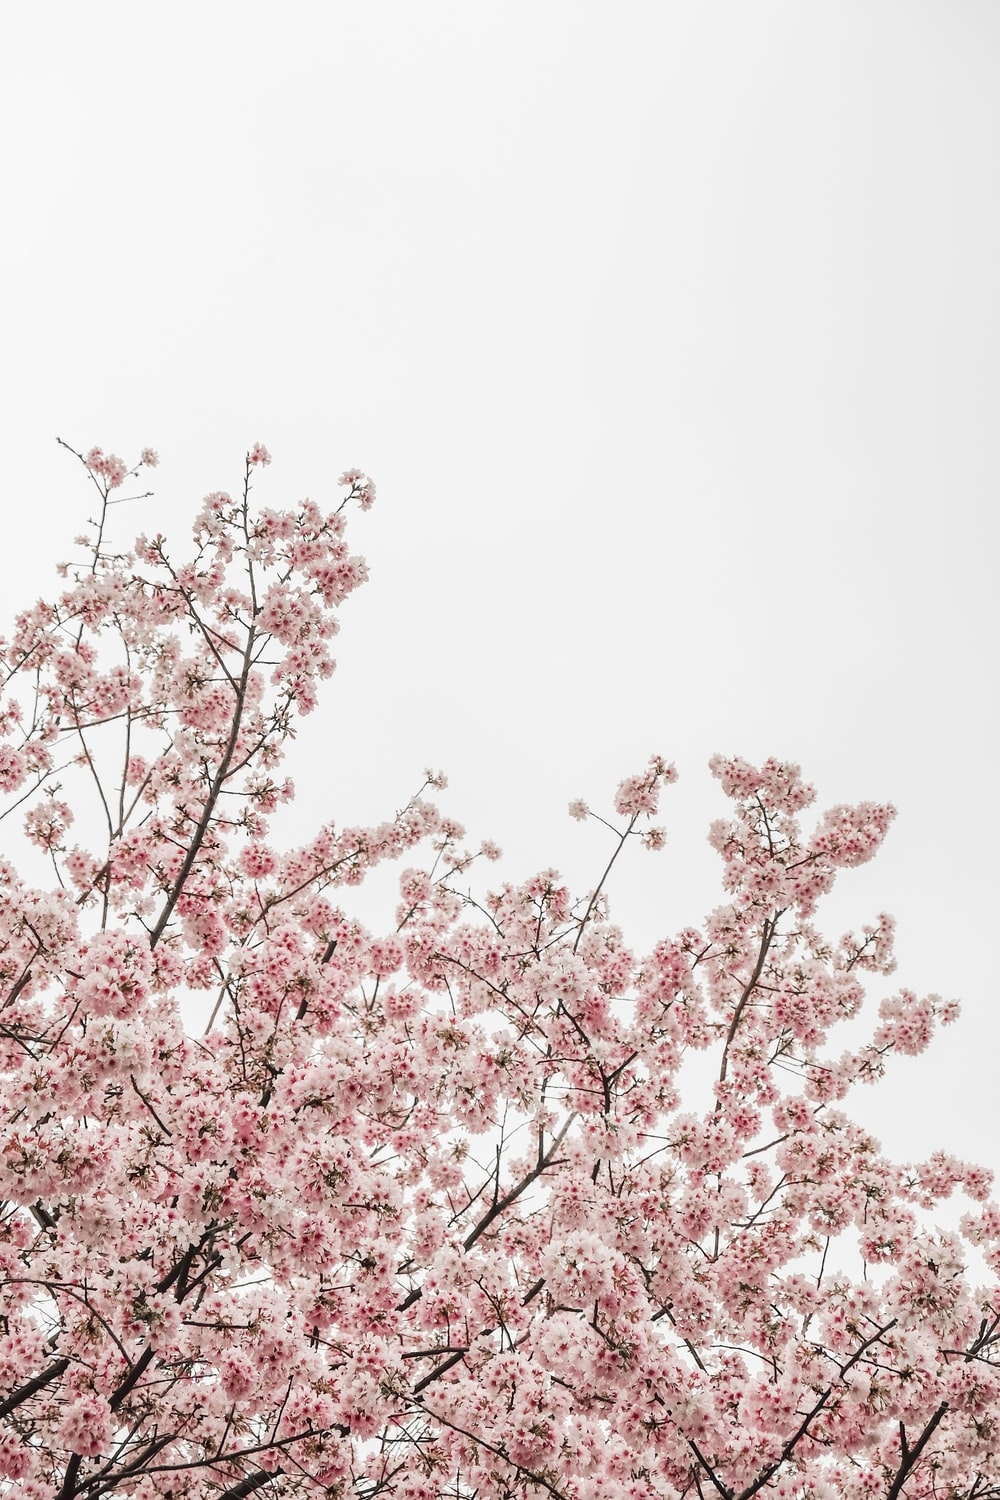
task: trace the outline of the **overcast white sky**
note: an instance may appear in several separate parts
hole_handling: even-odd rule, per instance
[[[3,510],[0,568],[5,619],[46,589],[87,507],[86,488],[54,436],[133,457],[148,442],[161,451],[155,499],[118,512],[122,528],[183,534],[203,493],[238,486],[243,452],[258,438],[275,454],[259,490],[267,503],[331,497],[339,470],[358,463],[378,480],[379,506],[351,529],[374,581],[345,608],[337,674],[293,761],[303,820],[380,818],[403,802],[427,763],[449,772],[448,810],[506,847],[511,878],[554,863],[584,888],[604,863],[600,831],[569,822],[565,803],[581,794],[597,806],[656,749],[678,761],[682,780],[667,796],[668,852],[633,851],[614,910],[640,947],[701,918],[721,897],[703,830],[722,810],[704,764],[713,750],[800,760],[824,801],[893,799],[901,812],[882,857],[845,881],[827,920],[834,934],[886,907],[900,918],[900,983],[964,998],[964,1019],[925,1059],[898,1064],[896,1087],[861,1102],[897,1155],[946,1146],[1000,1166],[996,1135],[997,563],[1000,7],[988,0],[475,3],[124,3],[6,0],[0,20]]]

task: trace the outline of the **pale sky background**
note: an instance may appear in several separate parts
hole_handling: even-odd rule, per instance
[[[338,672],[290,763],[301,793],[297,827],[391,816],[431,764],[449,772],[446,809],[509,852],[500,873],[513,879],[556,864],[580,890],[594,882],[608,852],[599,831],[566,818],[571,796],[606,808],[616,781],[658,751],[677,761],[682,781],[666,797],[667,852],[633,850],[612,892],[614,912],[639,948],[700,919],[722,896],[704,830],[724,809],[705,766],[712,751],[800,760],[825,804],[868,797],[895,801],[900,814],[880,859],[844,880],[820,918],[834,936],[886,908],[900,919],[898,984],[963,998],[963,1021],[858,1106],[898,1156],[944,1146],[1000,1167],[997,1133],[997,523],[1000,212],[1000,7],[989,0],[487,3],[124,3],[6,0],[0,17],[3,513],[3,620],[47,590],[89,505],[81,473],[54,438],[134,457],[147,442],[161,451],[155,498],[117,512],[123,538],[151,528],[182,539],[204,493],[239,486],[243,452],[260,439],[275,456],[257,491],[264,503],[333,498],[339,470],[358,463],[378,480],[378,507],[350,528],[374,578],[343,610]]]

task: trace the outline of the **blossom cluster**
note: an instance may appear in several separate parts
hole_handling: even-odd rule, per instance
[[[299,848],[279,844],[277,815],[294,791],[281,766],[292,735],[332,668],[338,609],[368,574],[347,546],[345,505],[254,509],[249,492],[271,457],[260,443],[247,454],[242,494],[210,493],[196,515],[192,553],[180,561],[160,534],[114,552],[102,517],[59,597],[21,613],[0,649],[0,814],[26,833],[30,859],[0,871],[0,1496],[341,1497],[676,1500],[680,1497],[985,1497],[1000,1492],[1000,1213],[984,1170],[938,1151],[926,1163],[894,1164],[845,1108],[852,1087],[927,1046],[955,1003],[881,987],[895,967],[888,915],[833,941],[813,925],[818,905],[842,872],[875,855],[893,820],[888,804],[841,805],[802,826],[816,795],[794,764],[716,758],[710,767],[731,807],[709,835],[721,858],[724,901],[703,921],[636,953],[609,914],[606,885],[630,840],[660,848],[659,803],[677,771],[659,755],[617,786],[607,818],[578,798],[570,812],[597,825],[601,882],[578,898],[553,868],[472,895],[470,871],[500,855],[426,800],[446,783],[433,771],[399,813],[375,825],[325,823]],[[345,895],[384,860],[405,858],[396,908],[379,932],[358,922]],[[94,448],[81,459],[106,500],[128,470]],[[936,1206],[957,1191],[966,1201],[958,1229],[934,1228]],[[838,1047],[835,1028],[863,1020],[872,999],[868,1041]],[[375,488],[361,469],[339,481],[364,510]],[[192,996],[203,995],[208,1025],[198,1037],[183,1022]],[[704,1098],[684,1084],[708,1076]]]

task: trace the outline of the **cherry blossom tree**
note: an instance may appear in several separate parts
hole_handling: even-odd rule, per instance
[[[814,795],[795,765],[716,758],[710,767],[732,808],[709,832],[723,865],[724,901],[704,920],[637,956],[610,919],[605,890],[626,844],[662,845],[654,818],[675,769],[659,755],[619,785],[606,818],[576,800],[569,810],[594,825],[596,886],[575,898],[553,869],[490,891],[480,872],[496,847],[474,844],[424,796],[444,784],[432,773],[404,809],[376,827],[322,825],[302,847],[283,849],[271,825],[294,791],[281,762],[331,668],[338,608],[367,574],[344,540],[348,506],[372,504],[373,483],[352,469],[339,507],[256,508],[250,494],[270,456],[259,444],[247,456],[241,496],[208,495],[183,562],[158,534],[116,551],[110,524],[120,488],[157,460],[150,449],[133,469],[98,449],[79,455],[99,508],[55,600],[24,611],[0,646],[0,810],[21,857],[0,869],[0,1495],[32,1497],[376,1496],[436,1500],[898,1497],[1000,1497],[1000,1218],[986,1173],[942,1153],[908,1167],[893,1163],[843,1106],[854,1084],[879,1080],[894,1053],[918,1054],[957,1007],[884,985],[894,966],[890,917],[831,941],[814,920],[837,875],[875,854],[893,818],[888,805],[837,806],[803,828]],[[348,895],[380,862],[404,856],[399,904],[375,933],[347,914]],[[934,1228],[933,1208],[957,1188],[968,1199],[959,1230]],[[702,1097],[682,1098],[682,1067],[686,1076],[706,1079]],[[868,986],[879,1013],[858,1042]],[[855,1046],[830,1043],[835,1026],[850,1020]]]

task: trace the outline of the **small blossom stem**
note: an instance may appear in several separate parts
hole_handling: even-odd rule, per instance
[[[577,934],[573,947],[573,953],[577,951],[587,925],[591,918],[600,895],[623,848],[637,821],[637,816],[633,816],[624,832],[618,835],[619,841],[606,866],[597,885],[591,895],[583,916],[580,920]]]

